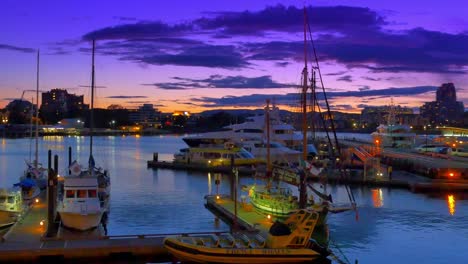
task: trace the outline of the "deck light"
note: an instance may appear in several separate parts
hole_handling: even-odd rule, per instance
[[[218,199],[219,201],[220,197],[219,195],[218,195],[216,195],[216,199]]]
[[[454,173],[450,173],[449,176],[452,177],[454,176]]]
[[[43,220],[40,221],[40,226],[44,226],[45,221]]]
[[[269,213],[267,216],[268,221],[269,220],[271,220],[271,215]]]
[[[37,197],[35,200],[36,203],[39,203],[39,199]]]

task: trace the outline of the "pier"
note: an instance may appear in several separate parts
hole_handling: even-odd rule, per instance
[[[7,233],[5,233],[1,239],[0,254],[0,263],[21,263],[60,262],[83,260],[93,263],[111,262],[128,260],[163,261],[168,261],[170,258],[163,246],[163,237],[174,234],[159,234],[116,236],[105,236],[101,228],[85,232],[76,232],[59,227],[57,234],[54,236],[46,236],[47,226],[47,200],[45,194],[42,194],[38,203],[34,203],[21,219],[12,226]]]

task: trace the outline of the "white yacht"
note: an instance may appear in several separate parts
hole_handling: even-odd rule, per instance
[[[416,134],[410,130],[412,129],[407,125],[396,124],[388,125],[384,125],[382,124],[378,126],[376,131],[371,134],[373,138],[375,143],[382,147],[407,148],[411,148],[415,145]]]
[[[269,111],[269,123],[265,114],[248,117],[245,122],[224,127],[222,131],[210,132],[187,136],[183,138],[184,142],[190,147],[197,147],[208,144],[215,145],[224,144],[228,142],[239,144],[256,157],[265,159],[267,154],[267,142],[266,138],[267,132],[267,123],[270,127],[270,154],[273,162],[278,161],[297,160],[301,153],[300,149],[302,146],[302,132],[298,131],[291,125],[281,121],[279,115],[279,108],[274,105],[270,108],[265,107],[265,112]]]
[[[415,133],[411,131],[411,127],[407,125],[401,124],[397,124],[396,119],[396,109],[393,102],[393,98],[392,97],[387,120],[387,124],[382,124],[377,127],[376,131],[371,134],[373,138],[374,143],[379,147],[405,148],[411,148],[415,145],[416,135]]]
[[[22,193],[19,188],[0,188],[0,228],[8,226],[14,224],[18,219],[21,215],[25,209],[23,204]]]
[[[108,173],[100,168],[94,168],[82,171],[80,166],[75,160],[70,167],[71,175],[60,178],[60,185],[57,208],[63,226],[82,231],[91,229],[97,227],[101,222],[103,215],[109,212],[110,184],[110,179]]]

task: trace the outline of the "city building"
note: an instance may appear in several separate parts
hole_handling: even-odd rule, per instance
[[[427,102],[422,106],[420,108],[420,115],[424,118],[426,118],[433,127],[441,125],[463,126],[464,110],[464,106],[463,102],[457,101],[455,85],[452,83],[444,83],[437,89],[436,96],[436,101]]]
[[[145,127],[156,127],[160,126],[160,116],[161,112],[154,108],[152,104],[144,104],[141,106],[136,110],[130,111],[129,114],[129,121],[136,124],[141,125]]]
[[[364,125],[370,125],[374,126],[380,124],[386,124],[387,122],[388,116],[392,107],[393,107],[395,114],[396,122],[399,124],[403,124],[412,125],[413,119],[414,121],[415,116],[412,109],[407,107],[395,106],[387,105],[389,106],[368,106],[364,108],[361,112],[361,118],[360,122]]]
[[[63,89],[52,89],[51,91],[42,93],[42,103],[40,109],[40,113],[44,122],[54,124],[60,120],[66,118],[75,118],[82,117],[84,111],[89,109],[88,105],[84,104],[84,96],[82,95],[69,94],[67,90]]]

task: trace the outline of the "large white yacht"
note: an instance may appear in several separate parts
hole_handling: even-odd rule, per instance
[[[218,145],[230,142],[235,144],[239,144],[256,157],[261,158],[266,158],[267,152],[267,142],[266,138],[268,121],[265,114],[261,114],[255,116],[249,117],[242,123],[225,126],[222,131],[210,132],[187,136],[183,138],[184,142],[190,147],[198,147],[202,145]],[[291,125],[280,120],[279,112],[279,108],[274,105],[267,110],[265,106],[265,112],[269,110],[270,142],[270,153],[272,161],[297,160],[301,153],[300,149],[302,145],[302,133],[298,131]]]

